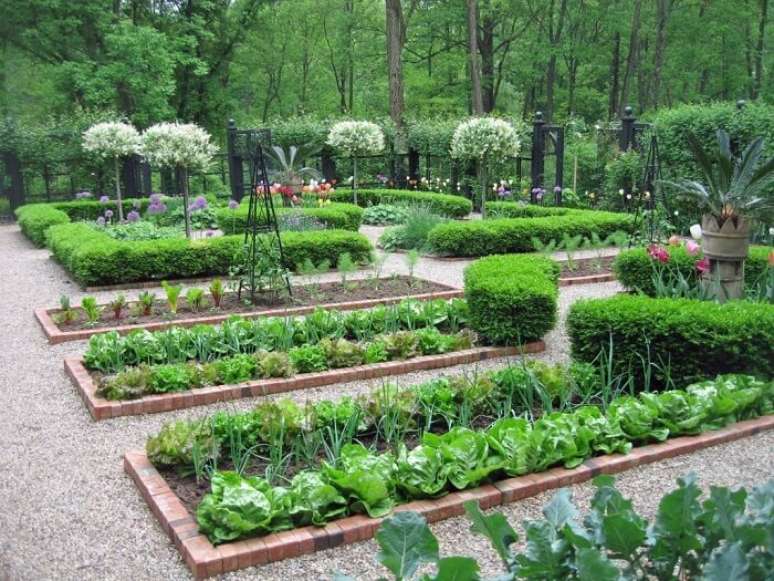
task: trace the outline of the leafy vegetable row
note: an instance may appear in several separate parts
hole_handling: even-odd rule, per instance
[[[615,488],[613,476],[604,475],[593,479],[596,490],[591,500],[589,512],[581,521],[569,489],[560,489],[543,508],[543,519],[525,521],[526,545],[522,551],[515,550],[519,537],[502,513],[483,514],[474,500],[464,504],[473,533],[487,537],[500,558],[506,572],[498,577],[501,581],[516,580],[577,579],[581,581],[619,581],[631,579],[702,579],[706,581],[757,580],[769,579],[774,568],[774,545],[771,538],[771,524],[774,520],[774,480],[748,491],[712,486],[706,496],[699,487],[693,474],[678,479],[678,487],[661,498],[654,520],[650,523],[634,510],[633,503]],[[479,566],[474,558],[458,556],[440,557],[438,543],[423,517],[413,512],[401,512],[385,520],[377,532],[376,539],[381,549],[376,558],[399,580],[448,581],[480,581]],[[418,575],[419,568],[426,569],[431,563],[438,572],[432,577]],[[338,574],[337,581],[355,581]]]
[[[485,430],[456,427],[443,434],[425,433],[419,445],[410,451],[403,445],[396,452],[377,453],[358,443],[345,444],[335,462],[323,461],[319,469],[307,469],[296,474],[287,486],[272,486],[265,478],[240,476],[236,471],[214,472],[212,479],[212,490],[199,505],[197,514],[200,530],[216,543],[283,530],[311,523],[318,525],[350,513],[363,513],[375,518],[388,514],[397,503],[418,498],[435,498],[454,490],[463,490],[503,475],[513,476],[542,471],[556,465],[572,468],[597,453],[627,452],[635,445],[718,428],[735,421],[774,412],[774,389],[771,382],[758,381],[748,376],[723,376],[685,388],[658,394],[644,393],[637,397],[626,396],[615,399],[604,412],[593,406],[583,406],[572,412],[549,414],[531,422],[524,418],[502,418]]]
[[[408,299],[394,305],[377,307],[373,309],[347,312],[319,309],[304,317],[270,317],[250,319],[233,316],[220,325],[199,325],[189,328],[177,327],[155,332],[139,330],[125,336],[113,332],[92,336],[84,357],[87,368],[105,373],[114,373],[126,366],[144,364],[167,364],[194,360],[205,362],[241,353],[254,353],[261,350],[272,351],[288,351],[293,347],[319,343],[323,339],[352,339],[363,341],[381,334],[431,327],[454,333],[466,326],[468,313],[467,303],[462,299],[423,301]]]
[[[101,378],[98,394],[112,400],[140,397],[146,394],[155,394],[182,391],[212,385],[234,384],[258,378],[274,378],[289,377],[297,373],[306,373],[324,371],[330,368],[341,368],[397,360],[404,360],[423,355],[439,354],[471,348],[474,343],[474,335],[467,330],[452,334],[444,334],[432,326],[413,331],[402,331],[375,337],[372,341],[359,343],[346,340],[325,338],[318,343],[293,347],[288,351],[271,351],[261,350],[254,353],[242,353],[203,363],[191,362],[156,365],[143,364],[125,369],[114,376]]]

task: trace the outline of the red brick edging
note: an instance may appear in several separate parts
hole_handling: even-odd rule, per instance
[[[323,304],[259,310],[235,313],[226,313],[196,318],[189,318],[155,322],[143,324],[139,323],[89,329],[82,329],[71,331],[61,331],[51,315],[60,310],[55,308],[47,309],[35,309],[34,315],[50,344],[57,344],[70,341],[84,340],[94,335],[114,331],[122,335],[140,329],[155,331],[175,326],[188,327],[200,324],[217,324],[234,315],[247,318],[300,315],[312,312],[319,307],[344,311],[370,308],[382,305],[390,305],[409,299],[426,301],[438,299],[462,298],[465,292],[458,289],[421,294]]]
[[[264,379],[229,385],[214,386],[174,393],[151,395],[132,400],[111,401],[96,395],[97,386],[81,358],[64,358],[64,370],[71,379],[93,418],[98,421],[122,416],[164,412],[237,399],[267,395],[334,384],[407,373],[415,371],[435,369],[456,365],[474,363],[490,359],[527,353],[536,353],[545,350],[545,342],[537,341],[517,347],[480,347],[438,355],[423,356],[403,361],[392,361],[331,370],[317,373],[305,373],[288,378]]]
[[[124,470],[133,480],[164,530],[180,552],[195,578],[199,579],[248,567],[300,556],[317,551],[373,538],[383,519],[372,519],[360,514],[330,522],[324,527],[310,526],[216,546],[200,533],[196,521],[142,451],[132,451],[124,455]],[[396,511],[417,511],[431,523],[464,514],[463,502],[477,500],[483,509],[516,501],[550,490],[586,481],[600,474],[610,474],[750,436],[774,428],[774,415],[760,418],[737,423],[722,429],[695,436],[678,437],[659,444],[652,444],[636,448],[626,455],[614,454],[589,459],[575,469],[553,468],[543,472],[504,480],[463,491],[455,492],[438,499],[414,501],[397,507]]]
[[[616,280],[614,273],[610,272],[604,273],[584,276],[561,278],[558,281],[558,286],[562,287],[567,286],[596,283],[608,282]]]

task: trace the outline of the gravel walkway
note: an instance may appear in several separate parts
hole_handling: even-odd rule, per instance
[[[217,409],[249,409],[256,401],[250,400],[145,417],[128,417],[94,424],[63,372],[62,357],[81,354],[85,345],[78,342],[49,347],[32,316],[32,308],[56,305],[60,294],[69,294],[77,304],[83,295],[45,251],[33,248],[14,225],[0,225],[0,309],[4,332],[0,339],[0,493],[5,502],[0,517],[0,579],[68,580],[109,579],[189,579],[188,570],[122,469],[121,458],[125,450],[143,448],[146,437],[170,420],[202,416]],[[705,483],[755,483],[769,477],[774,435],[763,435],[746,441],[628,473],[622,479],[627,491],[635,494],[642,509],[651,511],[656,492],[670,488],[675,477],[694,469]],[[323,579],[336,569],[370,579],[384,573],[373,563],[374,544],[369,542],[230,575],[229,579]],[[467,532],[466,522],[456,519],[435,526],[444,553],[464,546],[487,560],[487,572],[495,571],[492,553]],[[416,275],[457,286],[461,285],[464,263],[421,259]],[[381,382],[373,381],[316,389],[293,395],[298,401],[365,392]],[[608,296],[620,289],[616,283],[565,288],[561,292],[562,311],[580,296]],[[548,351],[540,356],[550,360],[566,360],[568,347],[561,327],[547,336]],[[544,498],[508,506],[507,513],[514,523],[536,514]],[[401,255],[389,255],[384,272],[405,272],[405,261]],[[403,386],[430,378],[439,372],[424,372],[400,377]],[[461,366],[443,373],[471,373],[473,368]],[[96,294],[101,301],[117,294],[107,292]],[[588,487],[579,486],[578,495],[588,495]],[[486,366],[503,366],[503,360]]]

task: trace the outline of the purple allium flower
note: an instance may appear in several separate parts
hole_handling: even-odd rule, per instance
[[[75,199],[87,199],[92,197],[92,193],[88,191],[83,191],[75,194]]]
[[[102,195],[99,199],[99,202],[104,205],[110,202],[110,198],[106,195]]]
[[[127,215],[127,221],[131,223],[135,223],[139,221],[140,219],[140,213],[135,210],[131,210]]]
[[[103,227],[105,226],[106,222],[105,218],[101,216],[97,218],[96,223],[98,226]]]
[[[212,230],[209,229],[205,231],[205,236],[208,238],[213,237],[215,233],[213,230]]]
[[[197,211],[201,210],[206,209],[208,205],[207,201],[205,197],[200,195],[196,197],[194,201],[189,205],[189,211]]]
[[[240,204],[236,200],[232,199],[230,199],[228,203],[228,208],[232,210],[234,210],[238,208]]]
[[[151,204],[156,204],[161,203],[161,201],[162,195],[158,193],[151,193],[149,197],[149,200]]]
[[[158,215],[163,214],[167,211],[167,206],[162,202],[160,201],[156,203],[151,203],[148,207],[148,213],[152,215]]]
[[[106,211],[105,209],[104,217],[107,219],[111,219],[113,216],[113,211],[109,209],[107,209]]]
[[[558,185],[554,187],[554,192],[555,194],[559,194],[563,191],[562,190],[561,186],[558,186]]]

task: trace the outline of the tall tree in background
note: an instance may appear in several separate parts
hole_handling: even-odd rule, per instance
[[[407,23],[411,15],[416,8],[419,0],[411,0],[408,12],[404,17],[402,0],[385,0],[386,16],[386,45],[388,72],[389,100],[389,110],[391,119],[395,125],[396,135],[396,147],[398,151],[403,151],[405,147],[404,114],[405,108],[402,60],[403,49],[406,42],[407,30]]]
[[[768,0],[759,0],[759,13],[757,39],[755,51],[754,64],[754,77],[752,85],[751,98],[756,99],[760,95],[763,79],[763,60],[765,36],[766,27],[768,15]]]
[[[481,77],[481,73],[480,58],[478,46],[478,5],[477,0],[466,0],[467,14],[468,48],[470,83],[470,94],[471,110],[474,115],[480,115],[484,113]]]

